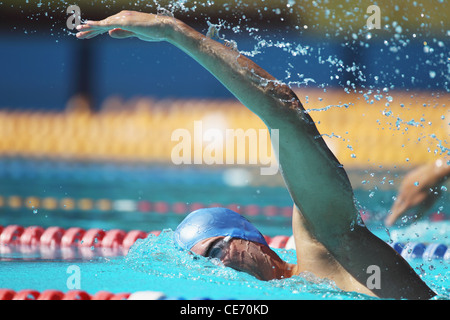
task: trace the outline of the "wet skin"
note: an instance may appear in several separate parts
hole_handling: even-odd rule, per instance
[[[213,237],[205,239],[192,246],[191,251],[199,255],[211,258],[216,258],[222,261],[225,266],[248,273],[261,280],[267,280],[288,278],[297,273],[297,266],[294,264],[290,264],[282,260],[275,252],[265,245],[255,242],[236,238],[232,238],[228,240],[222,236],[220,237]]]

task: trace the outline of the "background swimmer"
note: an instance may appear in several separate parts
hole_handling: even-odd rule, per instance
[[[388,226],[394,225],[395,221],[412,209],[415,209],[415,213],[418,218],[422,217],[431,207],[439,197],[442,191],[441,187],[450,175],[450,162],[445,157],[421,166],[409,172],[404,178],[400,187],[399,192],[391,209],[391,214],[386,217],[385,223]]]

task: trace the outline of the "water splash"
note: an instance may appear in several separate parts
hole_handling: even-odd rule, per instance
[[[227,268],[216,259],[209,259],[192,253],[192,252],[181,249],[173,240],[173,231],[170,229],[164,229],[159,236],[150,235],[145,239],[139,239],[130,249],[126,258],[126,263],[134,270],[162,277],[176,278],[180,278],[198,281],[215,281],[219,282],[228,281],[245,280],[249,275]]]
[[[272,299],[282,298],[295,299],[295,297],[310,298],[350,299],[355,298],[370,299],[370,297],[342,291],[331,280],[320,279],[309,273],[305,273],[286,279],[266,281],[261,281],[246,273],[226,267],[218,260],[205,258],[180,249],[173,240],[173,231],[167,228],[158,236],[150,235],[145,239],[140,239],[131,247],[124,263],[130,268],[136,271],[159,277],[192,281],[196,283],[217,288],[226,288],[233,287],[237,295],[242,291],[250,290],[256,296]],[[294,250],[276,249],[277,254],[288,263],[295,263],[296,257]]]

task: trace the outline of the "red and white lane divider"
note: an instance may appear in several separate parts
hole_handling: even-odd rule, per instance
[[[68,247],[86,247],[90,248],[94,247],[113,248],[121,247],[127,249],[131,247],[137,239],[145,238],[150,234],[159,235],[161,231],[152,231],[148,233],[140,230],[133,230],[128,232],[118,229],[114,229],[107,231],[98,228],[86,229],[75,227],[64,229],[60,227],[53,226],[45,229],[39,226],[24,227],[19,225],[10,225],[5,227],[0,226],[0,245],[18,245],[55,247],[53,246]]]
[[[98,228],[94,228],[86,230],[78,227],[73,227],[66,230],[59,227],[50,227],[46,229],[38,226],[25,227],[18,225],[11,225],[4,227],[0,226],[0,253],[10,246],[22,246],[26,248],[31,246],[51,249],[56,247],[65,248],[74,248],[87,249],[88,256],[92,256],[92,248],[112,249],[121,249],[125,255],[131,246],[139,239],[145,238],[151,234],[158,236],[162,231],[152,231],[148,233],[140,230],[132,230],[127,232],[119,229],[114,229],[107,231]],[[415,258],[438,259],[442,259],[446,260],[450,259],[450,250],[447,245],[434,243],[428,244],[421,243],[415,244],[413,249],[405,249],[413,244],[392,243],[391,246],[400,253],[406,257]],[[295,242],[293,236],[279,235],[273,237],[263,236],[270,247],[278,249],[295,249]],[[415,255],[408,254],[411,250]]]
[[[53,226],[45,229],[39,226],[33,226],[25,227],[18,225],[10,225],[4,227],[0,226],[0,245],[20,245],[29,246],[62,247],[111,248],[121,248],[128,249],[139,239],[145,238],[150,234],[159,235],[161,231],[156,231],[146,232],[139,230],[124,231],[119,229],[114,229],[107,231],[98,228],[86,229],[75,227],[64,229],[60,227]],[[293,245],[293,239],[289,242],[290,236],[279,235],[274,237],[264,236],[267,242],[271,247],[278,248],[286,248],[288,244]]]
[[[61,291],[57,290],[47,290],[40,292],[35,290],[27,289],[16,292],[10,289],[0,289],[0,300],[126,300],[130,297],[131,293],[121,293],[115,294],[110,292],[104,291],[100,291],[93,295],[81,290],[71,290],[65,293]]]
[[[132,293],[113,293],[106,291],[100,291],[94,294],[90,294],[82,290],[71,290],[67,292],[63,292],[58,290],[47,290],[40,292],[36,290],[28,289],[17,291],[17,292],[11,289],[0,289],[0,301],[5,300],[185,300],[185,297],[168,296],[162,292],[154,291],[139,291]],[[209,297],[196,297],[195,300],[211,300]],[[224,298],[226,301],[232,298]]]

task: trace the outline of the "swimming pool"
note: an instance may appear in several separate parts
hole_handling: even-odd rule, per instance
[[[194,21],[203,34],[220,35],[227,46],[237,43],[239,50],[292,88],[313,118],[321,134],[333,153],[346,166],[363,219],[375,234],[390,244],[408,260],[415,270],[438,295],[435,299],[449,300],[449,200],[446,186],[442,186],[443,195],[430,211],[430,215],[419,222],[407,217],[388,230],[383,223],[404,174],[414,166],[428,162],[449,151],[448,65],[443,1],[406,1],[401,7],[390,0],[378,6],[359,1],[343,3],[324,1],[301,2],[255,1],[168,1],[167,6],[159,1],[105,1],[77,6],[73,11],[60,1],[24,5],[7,0],[0,3],[10,30],[0,45],[6,77],[0,77],[1,102],[0,119],[0,286],[0,298],[130,299],[143,292],[147,298],[190,299],[295,299],[372,300],[368,296],[340,291],[330,282],[305,274],[288,279],[264,282],[220,265],[217,261],[196,257],[178,249],[172,242],[172,231],[188,212],[201,207],[227,206],[248,217],[267,238],[269,243],[283,259],[294,263],[295,253],[290,244],[292,202],[280,176],[261,177],[257,168],[248,165],[219,167],[191,165],[173,166],[173,132],[181,130],[195,133],[195,122],[202,121],[215,129],[235,128],[256,130],[267,127],[210,74],[177,48],[162,43],[149,45],[134,39],[111,41],[105,37],[84,41],[76,40],[69,22],[80,11],[84,19],[103,18],[118,11],[131,8]],[[207,141],[200,141],[200,151]]]
[[[165,167],[152,168],[117,165],[53,163],[53,175],[46,180],[47,190],[63,206],[52,209],[43,209],[43,201],[37,210],[27,206],[25,195],[37,189],[33,182],[43,181],[43,175],[49,174],[47,170],[35,170],[44,163],[15,160],[17,178],[3,174],[2,179],[9,179],[9,195],[0,210],[3,226],[13,225],[42,227],[44,232],[57,225],[63,234],[75,226],[87,233],[91,230],[117,230],[129,233],[134,230],[161,231],[139,240],[129,249],[114,245],[114,240],[103,241],[105,234],[86,246],[70,246],[50,245],[2,245],[0,253],[0,287],[20,292],[26,288],[41,292],[51,289],[66,293],[70,291],[74,269],[79,273],[77,288],[93,297],[96,293],[106,291],[113,294],[126,294],[118,297],[125,298],[136,292],[149,291],[163,293],[154,297],[174,299],[294,299],[346,299],[373,299],[364,295],[340,291],[331,282],[317,279],[312,275],[304,275],[282,280],[260,281],[247,274],[223,267],[220,263],[191,255],[179,250],[172,240],[172,232],[193,204],[199,206],[240,204],[239,209],[248,213],[247,217],[268,237],[287,236],[279,244],[284,247],[286,238],[291,235],[290,217],[282,214],[290,205],[289,195],[283,187],[246,186],[237,188],[226,184],[226,170],[193,168],[184,170],[180,173],[179,168]],[[367,226],[378,236],[393,245],[419,243],[427,245],[403,249],[403,255],[429,286],[438,293],[437,299],[450,299],[449,276],[450,253],[435,252],[436,257],[426,256],[425,251],[432,243],[450,247],[449,231],[450,225],[443,212],[438,216],[445,220],[433,222],[430,217],[418,222],[402,222],[388,230],[381,224],[381,218],[385,213],[379,203],[384,203],[386,209],[394,191],[380,191],[370,198],[368,190],[355,190],[356,196],[371,216],[366,219]],[[288,262],[296,262],[294,249],[280,248],[275,251]],[[107,210],[101,210],[94,205],[83,207],[88,198],[111,202]],[[23,206],[14,207],[14,194],[22,194]],[[34,177],[27,175],[30,168],[42,173]],[[180,197],[176,190],[184,190],[183,194],[190,202]],[[61,236],[53,236],[57,243],[61,243]],[[109,237],[118,240],[117,244],[122,244],[123,238]],[[221,192],[208,193],[213,187]],[[174,206],[185,201],[185,207]],[[34,194],[34,198],[50,196]],[[144,203],[151,205],[145,210]],[[53,181],[53,188],[47,181]],[[109,177],[106,181],[101,175]]]

